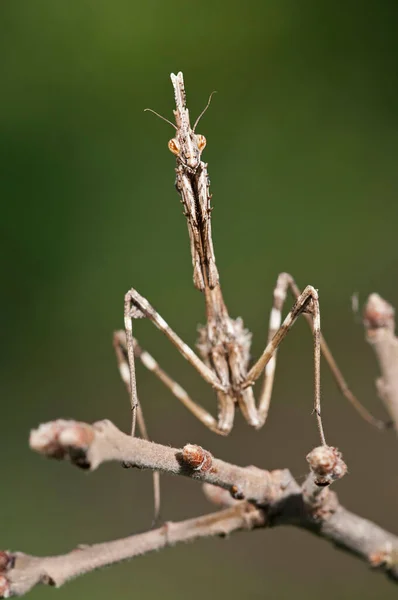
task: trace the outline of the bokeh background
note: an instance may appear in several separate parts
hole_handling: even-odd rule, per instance
[[[192,117],[201,111],[212,89],[219,91],[199,127],[209,142],[205,154],[212,182],[215,250],[226,300],[232,316],[241,315],[254,334],[253,355],[263,349],[274,283],[280,270],[290,271],[301,286],[310,283],[319,289],[323,330],[353,390],[376,415],[385,416],[373,385],[379,369],[351,307],[351,295],[357,291],[361,302],[374,290],[398,306],[397,184],[397,2],[297,2],[293,0],[172,2],[123,0],[3,0],[0,6],[0,147],[2,303],[0,386],[2,406],[0,428],[2,460],[0,546],[40,554],[63,553],[78,543],[93,543],[148,529],[152,515],[151,475],[107,465],[89,476],[65,464],[47,461],[30,452],[27,442],[30,428],[51,418],[68,417],[91,421],[107,417],[127,430],[129,419],[128,399],[118,376],[111,341],[112,330],[122,327],[123,293],[132,285],[142,292],[190,345],[195,344],[197,324],[204,321],[203,297],[193,287],[186,225],[174,184],[174,158],[166,148],[173,129],[142,109],[149,106],[172,119],[173,96],[169,72],[184,71]],[[57,591],[38,587],[30,598],[142,598],[289,598],[393,598],[394,586],[356,560],[302,531],[282,528],[181,546],[83,577]],[[288,467],[301,481],[306,472],[305,454],[318,442],[312,407],[311,337],[305,323],[298,323],[281,349],[269,421],[261,432],[253,432],[238,415],[232,435],[226,440],[209,433],[139,364],[139,392],[153,440],[179,447],[188,442],[200,443],[223,459],[267,468]],[[329,441],[343,450],[351,472],[336,488],[345,506],[397,533],[397,443],[392,434],[380,434],[362,421],[338,393],[329,373],[323,368],[323,412]],[[215,411],[213,393],[149,322],[138,322],[135,330],[140,342],[204,405]],[[162,477],[163,519],[178,520],[211,511],[195,482]]]

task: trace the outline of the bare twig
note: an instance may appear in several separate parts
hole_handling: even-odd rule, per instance
[[[392,420],[394,428],[398,433],[398,339],[395,335],[395,329],[394,308],[377,294],[371,294],[365,306],[363,315],[366,334],[366,338],[375,351],[380,367],[381,373],[381,377],[376,381],[377,391],[387,410]]]
[[[343,477],[347,471],[347,467],[342,458],[341,454],[336,448],[324,446],[320,446],[312,450],[306,457],[310,467],[310,472],[303,484],[301,489],[303,502],[315,521],[321,522],[334,513],[339,506],[336,494],[330,492],[329,487],[333,482]]]
[[[174,524],[167,524],[159,529],[117,541],[82,548],[63,556],[43,558],[29,557],[22,554],[5,553],[3,573],[0,577],[0,588],[13,593],[23,593],[38,582],[59,585],[71,578],[91,570],[182,541],[229,533],[240,530],[281,525],[293,525],[306,529],[380,569],[394,581],[398,581],[398,538],[369,521],[348,511],[340,505],[336,494],[330,491],[328,484],[344,475],[346,468],[339,452],[335,449],[322,446],[313,450],[307,457],[311,471],[301,489],[288,470],[265,471],[254,467],[242,468],[216,459],[202,447],[189,444],[180,450],[128,436],[120,431],[109,421],[101,421],[91,425],[70,421],[56,421],[41,426],[31,433],[31,447],[44,455],[60,459],[68,459],[78,466],[93,469],[108,460],[126,461],[140,468],[156,469],[172,474],[180,474],[206,482],[205,491],[208,498],[216,504],[230,508],[214,514]]]
[[[24,594],[40,583],[58,587],[69,580],[99,568],[110,565],[182,542],[191,541],[203,537],[224,536],[236,531],[264,526],[265,521],[264,512],[247,503],[243,503],[234,507],[212,514],[176,523],[168,523],[157,529],[118,540],[87,546],[79,547],[64,555],[45,557],[37,557],[18,552],[0,552],[0,561],[4,566],[3,570],[0,563],[0,597],[19,596]]]
[[[81,468],[94,470],[104,462],[111,461],[125,462],[142,469],[153,469],[168,474],[183,475],[233,491],[238,484],[241,489],[240,496],[261,506],[263,499],[266,503],[272,493],[273,481],[268,472],[259,469],[239,467],[212,457],[201,465],[192,460],[193,448],[197,448],[197,453],[206,452],[198,446],[188,445],[181,450],[126,435],[107,419],[90,425],[74,421],[59,420],[41,425],[38,429],[31,432],[30,443],[32,449],[47,456],[59,459],[68,459]]]

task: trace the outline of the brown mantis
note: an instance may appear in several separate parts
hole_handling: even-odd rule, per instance
[[[181,402],[207,427],[218,434],[227,435],[232,430],[236,406],[240,409],[248,424],[259,430],[264,424],[268,414],[275,372],[277,349],[301,313],[306,318],[312,331],[314,343],[314,411],[322,444],[326,444],[321,416],[320,395],[320,357],[322,353],[331,370],[342,393],[366,420],[380,428],[386,424],[376,419],[363,407],[348,387],[321,333],[318,293],[312,286],[307,286],[301,293],[292,277],[286,273],[280,274],[273,294],[273,306],[271,311],[267,344],[259,359],[249,368],[251,335],[244,326],[241,318],[232,319],[229,315],[221,292],[211,233],[211,198],[206,164],[200,159],[206,143],[205,138],[194,131],[211,100],[191,128],[182,72],[171,76],[176,101],[175,125],[162,117],[176,129],[175,137],[169,141],[168,147],[176,157],[176,186],[180,195],[187,221],[192,259],[194,284],[205,296],[207,324],[200,329],[198,344],[199,356],[181,339],[144,297],[131,288],[125,296],[124,311],[125,331],[116,332],[114,340],[121,374],[130,392],[132,415],[132,436],[135,432],[137,413],[141,430],[145,428],[139,408],[135,372],[135,357],[139,358],[145,367],[152,371]],[[141,348],[133,336],[133,319],[148,318],[171,342],[194,368],[215,390],[218,402],[218,414],[217,419],[191,398],[183,388],[162,370],[154,358]],[[282,323],[282,310],[289,290],[296,302]],[[263,382],[258,401],[254,400],[253,385],[263,375]]]

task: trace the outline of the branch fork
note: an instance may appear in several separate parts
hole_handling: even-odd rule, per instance
[[[30,445],[33,450],[47,457],[68,461],[82,469],[95,471],[103,462],[114,461],[139,468],[188,477],[202,482],[205,495],[220,510],[210,514],[175,523],[167,523],[159,528],[118,540],[87,546],[79,546],[66,554],[57,556],[37,557],[18,552],[0,551],[0,598],[23,595],[39,583],[58,587],[84,573],[172,545],[204,537],[219,536],[224,537],[234,532],[283,525],[292,525],[305,529],[366,562],[369,566],[382,572],[394,582],[398,582],[398,537],[382,529],[373,523],[346,510],[340,503],[336,494],[330,490],[330,485],[345,475],[347,468],[339,451],[324,444],[312,450],[307,456],[310,471],[303,485],[299,486],[287,469],[268,471],[255,467],[239,467],[216,458],[199,445],[188,444],[181,449],[172,448],[127,435],[108,420],[99,421],[91,425],[76,421],[59,420],[43,424],[31,432]],[[368,340],[374,348],[379,359],[382,375],[378,387],[397,427],[398,355],[398,341],[394,333],[393,308],[376,295],[372,295],[365,309],[364,320]]]

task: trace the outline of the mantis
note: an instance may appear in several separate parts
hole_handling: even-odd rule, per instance
[[[176,106],[174,111],[175,124],[151,110],[175,129],[175,135],[168,143],[168,148],[176,157],[176,187],[182,202],[187,222],[193,270],[193,281],[196,288],[203,294],[206,306],[207,324],[199,329],[198,355],[187,345],[143,296],[133,288],[126,293],[124,303],[124,317],[125,331],[114,332],[114,341],[120,372],[130,394],[132,417],[131,434],[135,434],[137,415],[141,433],[145,429],[137,393],[135,367],[136,358],[159,379],[182,404],[209,429],[218,434],[228,435],[232,429],[237,407],[249,425],[259,430],[266,422],[272,394],[278,347],[301,314],[308,322],[313,336],[314,386],[314,408],[321,444],[327,445],[321,415],[320,374],[320,358],[322,353],[342,393],[367,421],[380,428],[386,424],[374,418],[352,393],[335,361],[321,332],[318,291],[308,284],[302,292],[288,273],[280,273],[273,294],[273,305],[270,315],[268,335],[264,351],[250,367],[251,333],[245,328],[242,319],[230,317],[222,294],[211,233],[211,198],[207,165],[202,159],[202,153],[206,145],[205,137],[195,132],[197,125],[210,103],[211,97],[192,128],[187,106],[183,75],[180,71],[177,75],[171,74]],[[156,360],[141,347],[133,335],[133,320],[147,318],[163,333],[190,364],[215,391],[218,409],[216,417],[207,411],[161,368]],[[282,311],[289,291],[293,296],[294,304],[282,322]],[[253,386],[261,376],[262,384],[257,403],[254,396]]]

